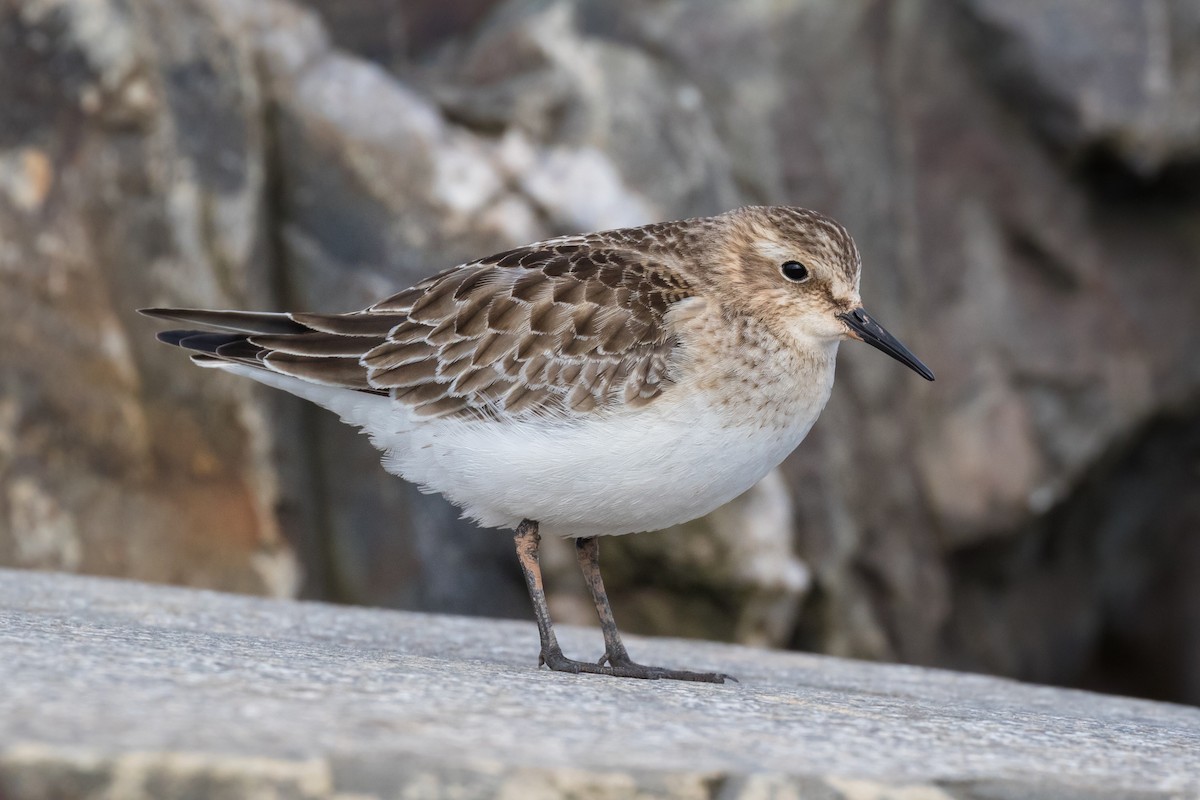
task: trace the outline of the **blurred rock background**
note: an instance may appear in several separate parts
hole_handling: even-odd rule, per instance
[[[152,337],[157,326],[132,311],[150,305],[354,310],[436,269],[550,235],[717,212],[745,203],[789,203],[822,209],[849,225],[864,252],[864,301],[939,374],[929,385],[867,347],[843,346],[833,400],[806,443],[758,489],[685,530],[605,541],[604,564],[619,618],[630,631],[702,636],[933,665],[1200,703],[1200,264],[1200,0],[822,0],[511,0],[0,0],[0,563],[335,601],[526,618],[529,610],[507,535],[471,528],[446,504],[384,474],[367,442],[323,412],[231,377],[203,373]],[[548,554],[556,614],[583,623],[592,617],[568,550]]]

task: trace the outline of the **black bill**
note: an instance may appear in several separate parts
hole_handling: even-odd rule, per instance
[[[873,319],[861,307],[838,316],[849,326],[855,337],[889,355],[912,369],[929,381],[933,381],[935,377],[931,370],[925,365],[900,342]]]

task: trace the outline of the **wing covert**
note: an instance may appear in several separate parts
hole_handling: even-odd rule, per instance
[[[385,341],[368,351],[361,360],[372,388],[390,390],[394,398],[426,416],[540,413],[571,414],[624,405],[641,406],[655,399],[669,383],[669,359],[676,342],[664,320],[671,305],[693,294],[687,282],[672,270],[631,250],[598,247],[582,237],[571,237],[513,250],[441,273],[371,307],[363,315],[380,314],[404,319],[390,330]]]

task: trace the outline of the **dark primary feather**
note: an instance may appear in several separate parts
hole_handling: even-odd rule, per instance
[[[300,333],[305,330],[304,326],[297,323],[286,313],[237,311],[219,311],[199,309],[149,308],[139,309],[139,313],[147,316],[243,333],[286,334]]]

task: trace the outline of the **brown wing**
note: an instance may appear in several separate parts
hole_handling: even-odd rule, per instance
[[[580,413],[623,404],[637,406],[653,401],[669,383],[668,364],[675,340],[663,321],[671,305],[692,295],[688,283],[666,266],[622,247],[598,247],[595,236],[562,238],[521,248],[443,272],[366,310],[349,314],[271,313],[185,309],[144,309],[148,315],[220,329],[224,334],[187,330],[164,331],[158,338],[200,353],[193,358],[232,361],[321,383],[377,394],[387,393],[426,416],[538,413]]]
[[[668,361],[675,342],[663,319],[672,304],[691,295],[690,287],[678,274],[631,251],[599,248],[583,238],[568,238],[526,247],[445,272],[373,306],[363,314],[401,315],[405,318],[390,331],[385,342],[371,349],[363,358],[371,387],[391,390],[392,396],[426,416],[534,413],[577,413],[619,405],[643,405],[658,396],[669,381]]]

